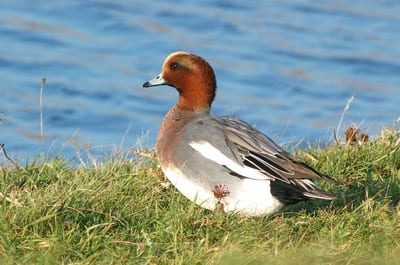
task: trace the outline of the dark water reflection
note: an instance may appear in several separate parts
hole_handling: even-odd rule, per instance
[[[170,3],[158,1],[3,1],[0,5],[0,112],[7,114],[8,123],[0,125],[0,143],[5,143],[9,152],[20,158],[29,159],[41,152],[39,94],[41,77],[47,77],[47,82],[44,88],[44,130],[46,137],[45,150],[59,150],[62,146],[66,157],[76,156],[76,147],[93,147],[93,154],[108,153],[122,144],[123,151],[136,145],[139,139],[144,148],[153,146],[160,121],[166,112],[176,102],[177,93],[168,87],[145,89],[140,85],[158,73],[165,57],[172,51],[185,50],[204,56],[213,66],[218,78],[218,93],[212,113],[219,115],[235,115],[255,125],[280,143],[332,141],[332,128],[337,126],[344,107],[351,96],[356,96],[345,117],[342,129],[352,124],[362,124],[362,129],[371,135],[377,135],[384,126],[389,127],[400,114],[400,5],[395,1],[270,1],[266,2],[214,1]]]

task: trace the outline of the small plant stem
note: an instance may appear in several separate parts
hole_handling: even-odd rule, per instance
[[[6,151],[5,148],[5,144],[0,144],[0,147],[2,150],[4,157],[12,163],[15,168],[19,171],[20,169],[18,165],[8,156]]]
[[[348,110],[350,106],[354,99],[354,95],[352,96],[351,96],[346,105],[343,111],[338,124],[337,128],[337,132],[340,133],[341,126],[343,121],[344,116]]]
[[[43,77],[41,82],[40,95],[40,133],[42,145],[42,152],[44,152],[44,142],[43,125],[43,88],[47,78]]]

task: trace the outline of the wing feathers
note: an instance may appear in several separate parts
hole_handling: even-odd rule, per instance
[[[334,182],[332,178],[321,174],[303,163],[277,145],[270,139],[245,123],[237,119],[229,118],[224,118],[220,120],[225,124],[224,128],[227,144],[231,151],[238,160],[238,163],[247,167],[258,170],[261,173],[276,181],[280,181],[295,186],[305,197],[314,198],[326,199],[330,200],[335,198],[321,189],[313,182],[313,179],[321,179]]]

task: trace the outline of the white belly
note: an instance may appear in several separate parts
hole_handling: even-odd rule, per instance
[[[223,204],[225,212],[234,211],[244,215],[251,216],[266,215],[271,214],[279,210],[284,205],[273,197],[270,192],[270,181],[268,180],[243,179],[240,183],[234,187],[230,187],[226,184],[226,188],[231,193],[220,201]],[[162,170],[171,182],[183,195],[197,204],[209,210],[214,210],[218,202],[218,200],[212,191],[214,184],[220,184],[225,185],[225,183],[219,183],[211,184],[207,187],[201,186],[191,180],[190,177],[186,176],[178,169],[167,168]]]

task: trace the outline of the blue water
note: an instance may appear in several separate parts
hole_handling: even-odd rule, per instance
[[[131,147],[153,148],[159,124],[167,111],[177,101],[177,93],[169,87],[142,88],[143,83],[158,74],[166,55],[177,50],[185,50],[206,58],[214,68],[218,82],[218,93],[212,112],[217,115],[234,115],[254,125],[281,144],[302,142],[332,141],[332,128],[337,128],[340,117],[349,98],[354,95],[354,100],[346,113],[338,136],[343,137],[344,128],[351,125],[361,125],[361,129],[372,136],[378,135],[383,127],[390,127],[400,115],[400,7],[399,1],[247,1],[184,1],[177,3],[154,1],[13,1],[0,2],[0,118],[9,121],[0,125],[0,143],[5,143],[9,155],[26,161],[43,151],[50,155],[61,151],[64,156],[74,159],[78,152],[95,155],[108,155],[114,150],[127,150]],[[46,139],[43,148],[40,135],[40,114],[39,95],[42,76],[47,78],[43,91],[43,128]]]

